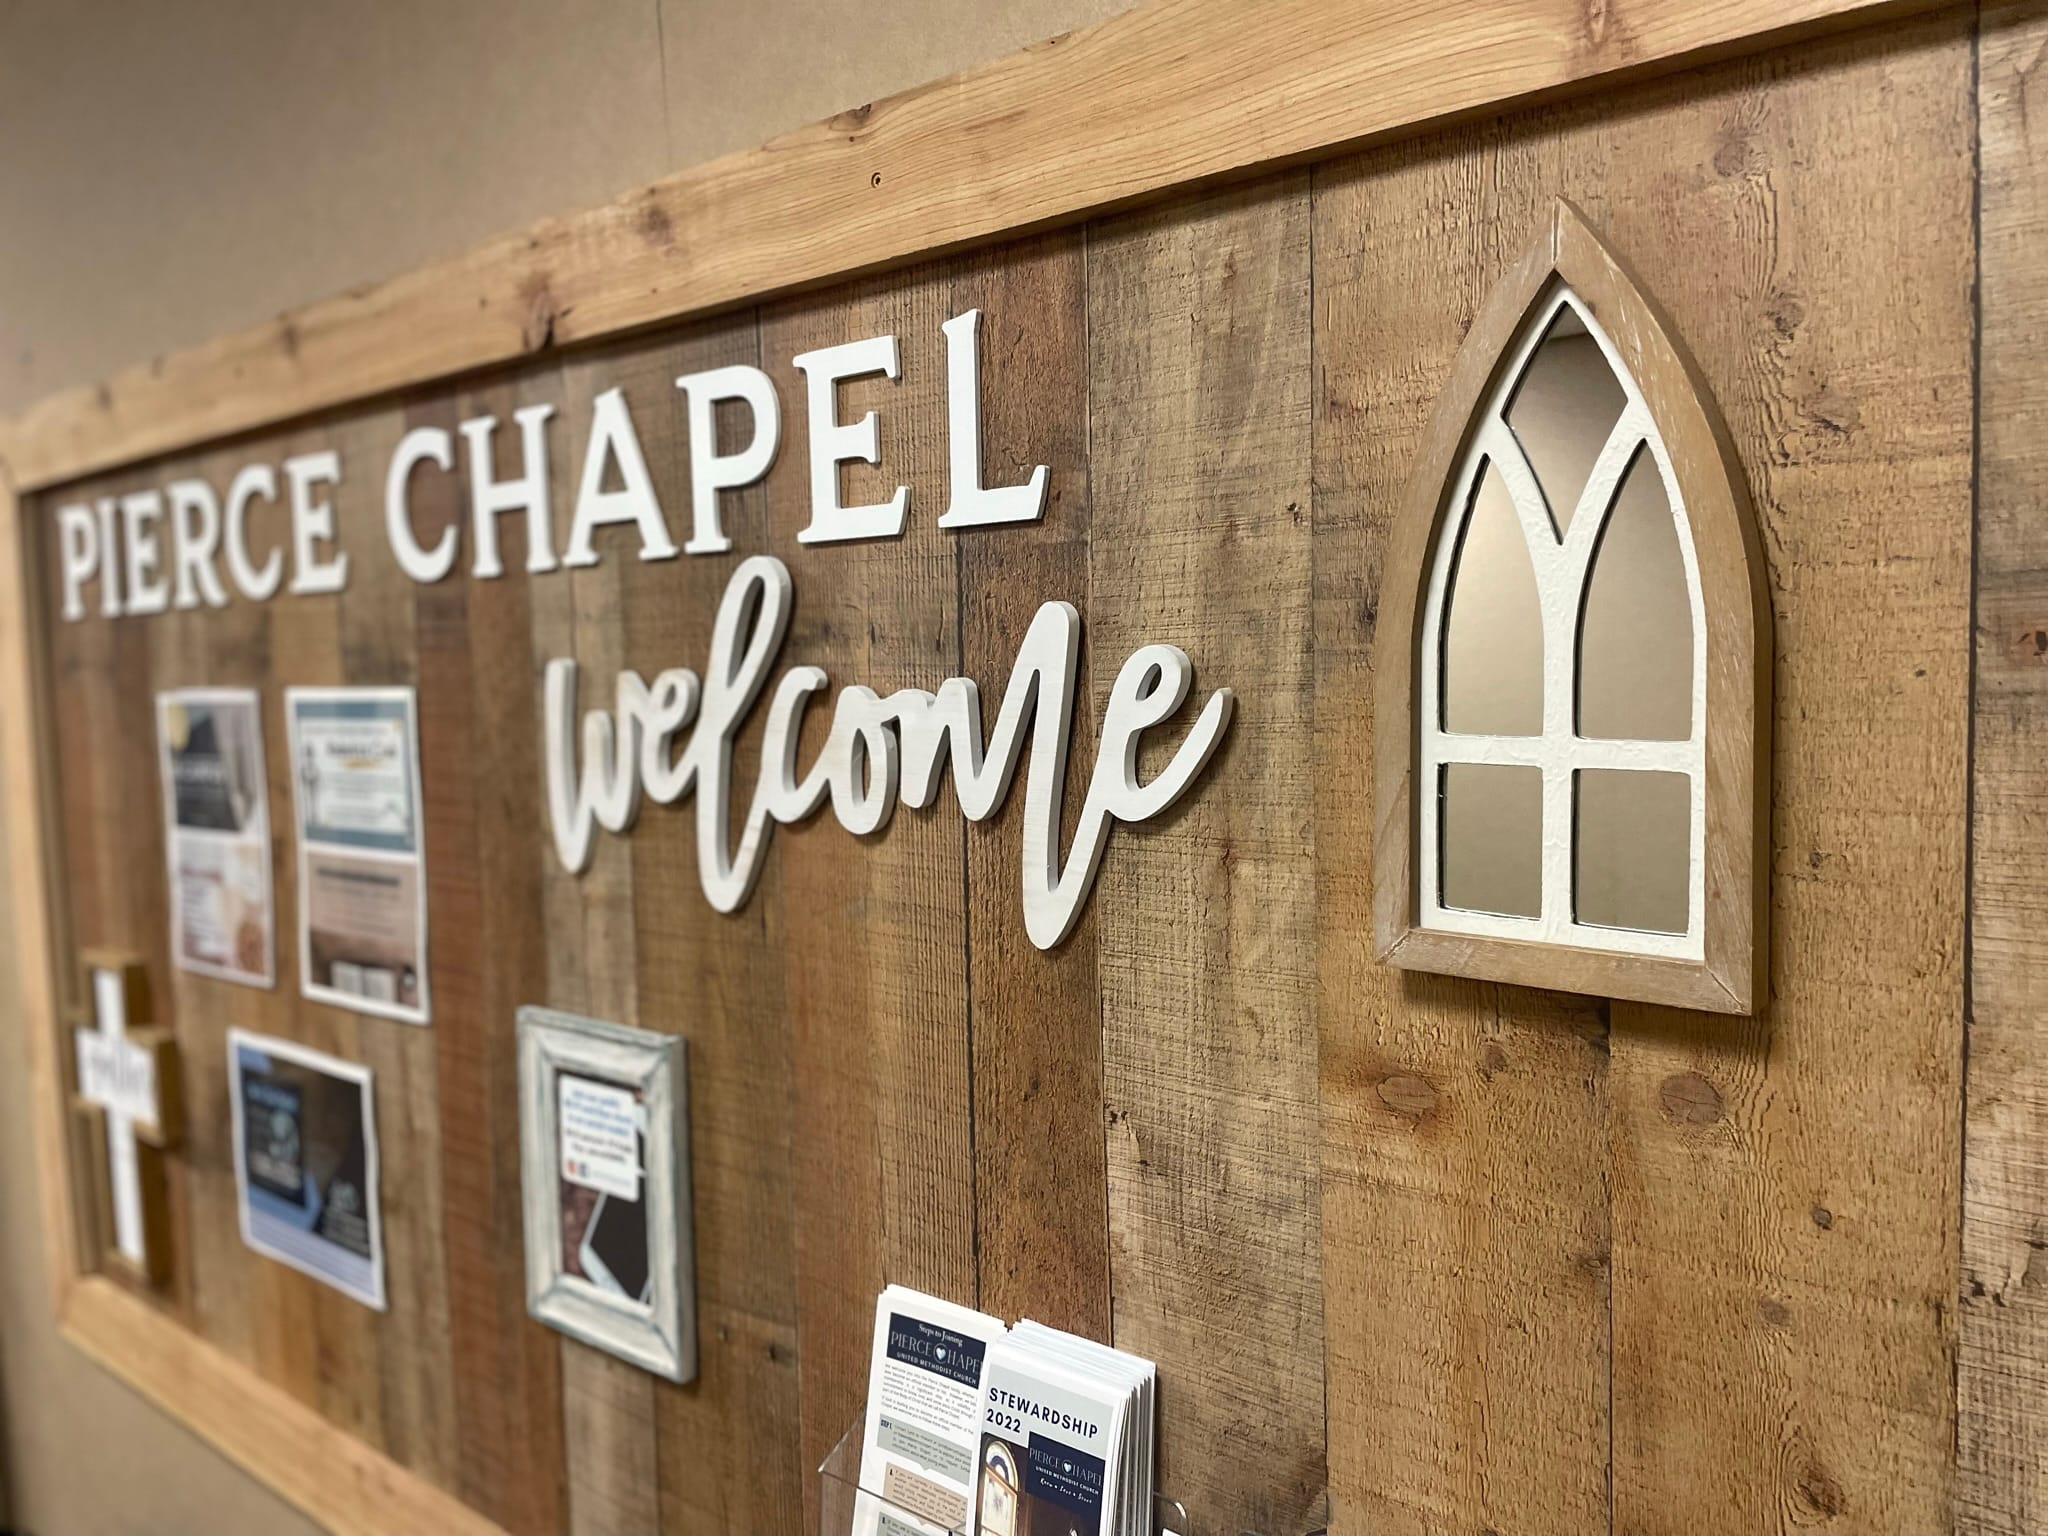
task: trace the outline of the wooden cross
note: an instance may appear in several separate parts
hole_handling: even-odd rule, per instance
[[[150,1017],[146,967],[135,957],[89,951],[84,957],[92,1022],[74,1028],[76,1079],[75,1111],[92,1175],[95,1239],[106,1267],[155,1286],[169,1275],[170,1232],[165,1155],[175,1147],[183,1130],[177,1048],[168,1030],[140,1026]]]

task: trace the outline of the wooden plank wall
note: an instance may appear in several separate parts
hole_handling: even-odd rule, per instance
[[[2048,373],[2041,360],[2048,337],[2048,276],[2039,257],[2048,233],[2048,119],[2041,110],[2041,65],[2048,52],[2048,17],[2036,6],[1997,3],[1984,8],[1977,101],[1981,149],[1981,347],[1968,1083],[1959,1374],[1958,1536],[2020,1536],[2048,1528],[2048,879],[2048,487]]]
[[[808,1530],[816,1465],[861,1410],[873,1293],[891,1279],[1113,1338],[1162,1362],[1162,1480],[1207,1532],[1293,1536],[1329,1510],[1339,1533],[1498,1532],[2038,1531],[2048,1516],[2040,1433],[2048,1404],[2048,1079],[2042,1076],[2045,652],[2041,113],[2026,110],[2048,29],[2020,5],[1936,17],[1502,119],[384,403],[178,461],[220,482],[240,459],[333,440],[345,449],[350,591],[207,615],[56,627],[63,836],[78,941],[145,949],[185,1052],[194,1123],[175,1187],[180,1264],[162,1303],[180,1322],[519,1534]],[[1391,972],[1370,961],[1371,691],[1379,560],[1410,454],[1471,315],[1561,194],[1575,200],[1674,317],[1728,416],[1764,527],[1777,629],[1771,1010],[1749,1022]],[[728,919],[701,901],[689,812],[650,810],[579,879],[555,866],[541,812],[538,673],[549,657],[576,656],[590,701],[618,667],[700,666],[732,556],[650,564],[614,529],[596,569],[528,578],[519,519],[504,519],[504,579],[408,584],[382,544],[379,465],[408,424],[496,414],[501,475],[519,469],[514,409],[553,400],[556,515],[565,520],[594,394],[621,385],[673,517],[688,503],[680,373],[758,360],[783,389],[785,440],[775,471],[724,511],[739,553],[774,552],[792,568],[798,601],[784,657],[884,691],[964,672],[995,696],[1037,602],[1073,599],[1088,622],[1078,764],[1122,655],[1170,639],[1241,702],[1229,742],[1183,811],[1113,840],[1093,905],[1054,955],[1025,943],[1017,895],[1022,789],[989,825],[964,827],[948,797],[857,849],[830,819],[779,833],[754,900]],[[511,1016],[532,1000],[679,1032],[690,1039],[701,1379],[659,1384],[524,1318]],[[299,999],[283,686],[416,682],[421,692],[435,1026],[420,1032]],[[290,1035],[377,1068],[393,1309],[381,1320],[238,1245],[222,1046],[229,1023]],[[281,987],[272,995],[169,973],[150,695],[199,682],[262,687],[276,835]],[[793,353],[889,330],[901,337],[904,379],[848,385],[842,414],[882,410],[883,464],[846,473],[849,501],[914,487],[907,537],[873,546],[805,547],[807,442]],[[1042,526],[945,534],[944,318],[981,308],[988,477],[1051,465],[1052,506]],[[422,532],[465,515],[463,490],[424,478]],[[70,489],[96,495],[164,476],[161,464]]]

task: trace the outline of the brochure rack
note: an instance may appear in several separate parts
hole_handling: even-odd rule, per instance
[[[855,1536],[857,1514],[866,1511],[892,1517],[904,1530],[920,1534],[947,1529],[947,1536],[969,1536],[966,1532],[942,1527],[927,1518],[904,1509],[874,1491],[862,1487],[859,1480],[864,1416],[857,1417],[819,1468],[820,1506],[818,1536]],[[1154,1536],[1266,1536],[1258,1532],[1224,1532],[1195,1525],[1181,1502],[1159,1494],[1154,1499]],[[1304,1536],[1328,1536],[1321,1528],[1307,1532]],[[885,1521],[879,1527],[886,1532],[891,1528]]]

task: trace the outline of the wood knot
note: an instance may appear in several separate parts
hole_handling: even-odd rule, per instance
[[[643,206],[638,217],[638,231],[647,243],[658,248],[669,249],[675,245],[675,232],[672,217],[666,208],[654,197],[650,197]]]
[[[1791,340],[1807,316],[1803,303],[1794,295],[1781,293],[1773,299],[1766,311],[1774,329],[1782,339]]]
[[[874,110],[874,104],[870,102],[838,113],[829,120],[830,127],[834,130],[848,134],[850,139],[857,139],[860,130],[866,126]]]
[[[1425,1120],[1433,1114],[1438,1100],[1437,1092],[1427,1080],[1412,1074],[1393,1074],[1377,1083],[1376,1092],[1383,1105],[1393,1113],[1418,1122]]]
[[[1508,1064],[1508,1056],[1498,1043],[1489,1041],[1482,1049],[1478,1069],[1482,1079],[1490,1082],[1496,1074],[1505,1069]]]
[[[1816,1227],[1824,1231],[1831,1229],[1834,1221],[1833,1213],[1826,1206],[1816,1205],[1811,1208],[1811,1218]]]
[[[1710,1081],[1697,1072],[1688,1071],[1668,1076],[1660,1086],[1660,1103],[1667,1117],[1679,1124],[1702,1126],[1714,1124],[1722,1118],[1724,1110],[1722,1095]]]
[[[1792,1312],[1787,1304],[1775,1298],[1765,1297],[1760,1300],[1759,1313],[1762,1319],[1767,1325],[1777,1328],[1788,1328],[1792,1321]]]
[[[2011,648],[2015,659],[2039,663],[2048,663],[2048,622],[2022,624],[2014,633]]]
[[[557,318],[557,311],[546,277],[535,275],[522,286],[521,292],[524,308],[521,337],[522,347],[527,352],[540,351],[553,345]]]
[[[1756,161],[1755,147],[1747,127],[1738,120],[1725,124],[1717,137],[1717,144],[1712,163],[1717,174],[1726,180],[1749,174]]]
[[[1840,1483],[1818,1464],[1808,1463],[1795,1479],[1793,1489],[1795,1500],[1805,1512],[1831,1520],[1845,1511],[1846,1499]]]

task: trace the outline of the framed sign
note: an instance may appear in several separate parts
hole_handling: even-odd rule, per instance
[[[529,1006],[518,1015],[523,1204],[529,1311],[554,1328],[675,1382],[692,1380],[698,1367],[689,1172],[686,1044],[681,1038]]]

